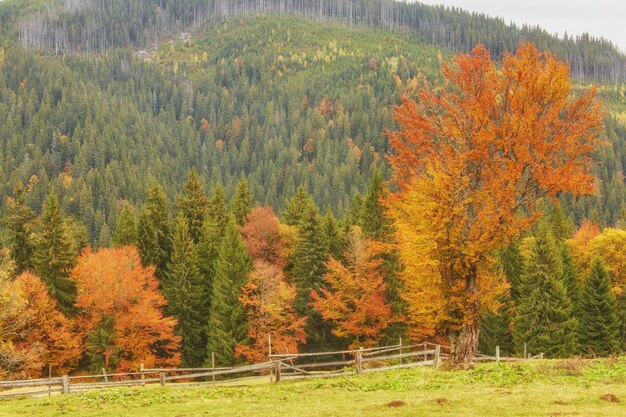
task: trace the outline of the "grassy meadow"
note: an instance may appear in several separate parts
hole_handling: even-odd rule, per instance
[[[278,384],[269,383],[269,378],[238,385],[187,387],[171,385],[165,387],[123,388],[64,396],[59,395],[34,399],[28,398],[0,401],[0,416],[232,416],[469,416],[626,416],[626,358],[587,361],[579,360],[550,360],[504,364],[485,364],[468,371],[446,371],[441,369],[421,368],[364,374],[359,376],[282,382]]]

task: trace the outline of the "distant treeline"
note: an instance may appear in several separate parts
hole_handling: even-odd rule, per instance
[[[326,21],[341,21],[351,25],[378,27],[416,34],[420,40],[458,52],[470,50],[477,42],[486,45],[497,58],[504,52],[515,49],[520,42],[525,40],[533,42],[538,48],[550,50],[571,63],[572,75],[584,82],[591,81],[611,83],[626,81],[626,56],[609,41],[587,35],[558,37],[539,27],[508,25],[503,19],[490,17],[484,14],[470,13],[459,9],[390,0],[123,0],[64,0],[57,6],[48,6],[21,19],[19,34],[21,43],[28,48],[48,49],[60,54],[76,51],[90,54],[98,53],[112,47],[145,46],[156,45],[161,37],[173,35],[185,30],[197,30],[212,22],[239,15],[251,15],[268,13],[291,14]]]

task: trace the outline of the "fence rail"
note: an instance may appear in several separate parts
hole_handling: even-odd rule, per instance
[[[212,385],[257,379],[264,376],[277,383],[282,380],[336,377],[396,369],[402,369],[423,366],[437,367],[442,361],[450,356],[451,349],[447,346],[426,342],[404,346],[401,342],[397,345],[326,352],[296,353],[282,353],[270,354],[267,362],[233,367],[187,368],[144,368],[142,363],[139,372],[117,373],[107,373],[103,368],[101,374],[54,377],[28,380],[0,381],[0,399],[59,394],[67,394],[92,390],[101,390],[116,387],[125,387],[174,384],[171,386]],[[497,346],[495,356],[476,354],[474,362],[505,362],[544,358],[543,354],[518,358],[501,356]]]

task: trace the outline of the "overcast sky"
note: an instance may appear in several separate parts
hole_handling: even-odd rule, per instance
[[[562,36],[565,31],[572,36],[586,32],[597,37],[602,36],[611,41],[623,51],[626,52],[626,0],[479,0],[417,0],[423,3],[430,4],[442,4],[459,7],[469,11],[483,12],[489,15],[501,17],[507,22],[512,21],[519,24],[527,23],[533,25],[539,25],[551,33],[557,33]]]

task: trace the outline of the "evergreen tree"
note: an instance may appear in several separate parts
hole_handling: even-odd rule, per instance
[[[231,211],[237,224],[241,227],[246,222],[248,214],[252,211],[252,199],[246,179],[242,176],[237,186],[231,205]]]
[[[228,208],[226,204],[226,200],[222,186],[217,184],[212,194],[209,201],[207,216],[211,223],[217,225],[220,230],[220,235],[224,236],[225,231],[228,220]]]
[[[35,218],[35,213],[27,205],[25,201],[25,190],[22,184],[18,183],[14,189],[13,198],[8,200],[8,213],[6,218],[8,245],[10,253],[15,265],[15,273],[18,275],[25,270],[32,267],[32,258],[34,247],[31,236],[33,222]]]
[[[112,239],[112,245],[115,247],[121,247],[129,245],[137,246],[137,226],[135,221],[135,217],[131,211],[127,203],[122,209],[118,217],[114,233]]]
[[[172,254],[165,273],[165,279],[162,286],[164,294],[168,302],[168,310],[177,320],[176,332],[182,338],[181,349],[183,366],[191,367],[200,366],[205,358],[205,346],[201,346],[204,323],[201,319],[203,315],[202,278],[198,268],[198,262],[194,245],[188,225],[188,220],[181,212],[175,220],[172,244]]]
[[[252,260],[248,253],[240,236],[235,222],[232,217],[227,224],[225,234],[219,249],[215,269],[212,297],[212,303],[207,326],[207,353],[215,353],[216,364],[222,366],[230,366],[235,363],[234,348],[237,344],[245,343],[247,336],[247,328],[246,311],[240,301],[241,289],[245,283],[248,275],[252,268]]]
[[[520,249],[520,239],[514,239],[507,247],[498,253],[498,263],[502,270],[510,285],[510,294],[513,302],[518,303],[520,296],[520,290],[521,282],[524,272],[524,261]]]
[[[379,169],[376,169],[370,183],[369,188],[363,199],[360,212],[359,223],[366,238],[381,241],[387,241],[392,233],[391,226],[391,221],[385,216],[386,210],[381,202],[386,198],[387,194],[385,190],[382,174]]]
[[[550,357],[565,357],[570,355],[574,352],[576,344],[576,320],[572,315],[572,308],[563,279],[563,275],[558,252],[554,239],[547,225],[543,224],[539,227],[523,276],[520,293],[524,295],[519,300],[516,313],[516,327],[513,335],[517,353],[521,352],[525,341],[530,352],[537,353],[543,352]]]
[[[559,251],[560,259],[562,267],[563,281],[566,288],[567,294],[572,304],[574,317],[578,317],[581,295],[581,290],[570,248],[565,242],[560,245]]]
[[[156,274],[159,279],[163,278],[166,267],[171,251],[171,223],[169,213],[167,206],[167,198],[163,189],[158,183],[153,182],[148,192],[146,208],[146,214],[150,221],[143,225],[142,228],[152,227],[153,231],[147,233],[146,236],[156,234],[158,245],[158,255],[154,264],[156,267]]]
[[[297,189],[295,194],[291,197],[285,209],[282,214],[282,219],[285,224],[292,226],[298,226],[305,218],[310,209],[316,207],[312,197],[301,184]]]
[[[560,204],[557,203],[552,209],[550,213],[549,220],[550,225],[555,239],[559,242],[565,241],[565,240],[570,238],[573,232],[573,225],[570,219],[566,218],[565,214],[564,214]]]
[[[189,222],[189,231],[194,243],[199,241],[202,226],[209,210],[209,200],[203,191],[203,187],[199,177],[195,169],[191,169],[189,173],[187,182],[183,185],[183,194],[178,198],[177,207]]]
[[[327,244],[327,250],[328,254],[336,259],[342,259],[343,243],[339,225],[329,206],[327,207],[325,215],[322,220],[322,228]]]
[[[324,348],[330,336],[330,329],[328,324],[324,322],[319,312],[310,306],[311,298],[311,290],[319,290],[324,284],[324,276],[328,259],[328,247],[322,226],[322,221],[315,206],[309,206],[297,227],[298,237],[292,255],[292,271],[293,281],[296,286],[297,293],[294,306],[298,315],[307,317],[306,333],[308,342],[307,348],[312,350]]]
[[[352,199],[344,215],[342,223],[343,228],[347,231],[353,226],[359,224],[362,217],[363,207],[363,199],[362,195],[357,193]]]
[[[145,266],[158,264],[162,256],[161,249],[159,245],[159,241],[157,228],[153,224],[152,219],[147,208],[143,208],[139,215],[137,231],[137,244],[143,265]]]
[[[610,276],[601,259],[597,257],[591,261],[591,269],[585,283],[581,298],[580,307],[579,343],[582,352],[600,356],[605,356],[617,352],[619,348],[619,323],[616,314],[616,300],[611,290],[611,281]]]
[[[57,196],[53,191],[49,196],[41,216],[41,230],[39,231],[33,256],[33,264],[36,272],[49,289],[50,295],[56,298],[62,311],[67,314],[73,312],[76,295],[76,287],[74,282],[70,279],[69,275],[76,262],[77,254],[75,244],[66,220],[60,208]]]

